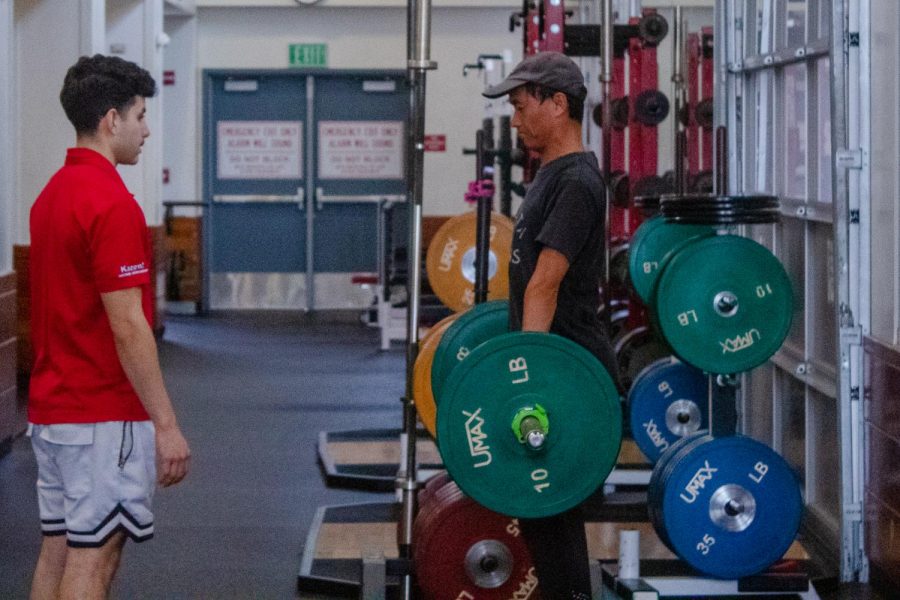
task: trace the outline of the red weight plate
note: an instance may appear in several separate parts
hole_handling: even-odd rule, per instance
[[[428,479],[422,488],[418,493],[418,501],[420,509],[425,507],[431,500],[434,493],[452,480],[446,470],[442,470],[437,473]]]
[[[431,512],[422,539],[414,540],[414,550],[417,580],[424,598],[431,600],[450,600],[458,598],[476,598],[480,600],[519,598],[539,599],[538,583],[529,553],[518,527],[518,521],[488,510],[463,495],[456,485],[447,484],[437,491],[434,498],[441,497],[439,509]]]
[[[461,494],[458,487],[451,479],[439,486],[437,481],[432,488],[425,493],[424,503],[420,502],[419,509],[413,525],[414,554],[421,543],[425,543],[428,538],[435,522],[440,519],[440,514],[453,499]]]

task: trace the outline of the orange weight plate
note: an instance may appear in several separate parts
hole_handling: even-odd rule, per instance
[[[414,365],[413,378],[413,395],[417,411],[420,419],[433,438],[436,430],[436,403],[432,392],[431,377],[432,366],[436,350],[446,329],[454,322],[461,313],[454,313],[440,321],[431,328],[421,341],[419,351]]]
[[[469,308],[474,304],[476,225],[476,213],[470,212],[450,219],[439,228],[429,245],[426,257],[426,269],[430,286],[443,303],[452,310],[459,311]],[[510,219],[498,213],[492,213],[489,265],[488,300],[508,299],[508,268],[514,224]]]

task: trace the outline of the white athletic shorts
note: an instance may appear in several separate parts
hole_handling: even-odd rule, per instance
[[[37,489],[42,533],[48,536],[66,534],[69,547],[100,547],[116,532],[122,529],[133,540],[140,542],[152,538],[154,529],[151,505],[156,482],[155,449],[155,430],[151,421],[113,421],[85,424],[28,425],[38,467]]]

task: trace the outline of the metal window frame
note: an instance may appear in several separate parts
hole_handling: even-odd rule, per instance
[[[811,394],[833,398],[836,402],[841,464],[840,515],[830,515],[811,504],[806,528],[827,549],[839,548],[840,578],[845,581],[868,580],[868,568],[863,546],[864,528],[862,509],[865,441],[860,396],[862,367],[861,336],[870,318],[867,271],[871,262],[867,240],[869,211],[863,200],[868,198],[868,123],[862,118],[869,106],[868,0],[841,0],[831,5],[830,31],[825,36],[822,2],[807,3],[806,44],[786,48],[786,3],[782,0],[716,0],[716,27],[725,35],[716,35],[717,97],[727,101],[716,103],[715,122],[728,128],[728,182],[730,192],[779,191],[784,188],[784,142],[772,128],[772,116],[784,120],[784,113],[776,103],[784,84],[783,68],[790,64],[806,64],[807,157],[806,198],[785,198],[781,214],[804,224],[804,306],[811,306],[813,287],[813,232],[815,224],[830,224],[833,232],[833,293],[835,304],[834,324],[838,349],[832,366],[813,360],[810,344],[815,342],[811,328],[822,326],[805,315],[803,349],[785,347],[772,359],[772,445],[777,451],[782,447],[783,429],[778,403],[784,376],[800,381],[804,387],[805,472],[815,474],[819,432],[810,431],[816,416]],[[818,192],[820,147],[818,141],[818,60],[830,55],[831,144],[833,157],[831,173],[832,203],[822,202]],[[806,481],[807,501],[815,503],[815,482]],[[771,245],[776,254],[780,251],[778,235],[771,235]]]

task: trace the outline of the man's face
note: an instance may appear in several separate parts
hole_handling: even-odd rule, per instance
[[[509,101],[515,110],[511,123],[512,127],[517,128],[518,134],[529,149],[540,152],[546,146],[552,126],[552,113],[553,103],[552,99],[541,101],[527,93],[524,87],[519,87],[510,92]]]
[[[117,164],[127,164],[132,165],[137,164],[144,140],[149,136],[150,132],[145,119],[146,109],[145,98],[137,96],[134,102],[123,113],[117,113],[114,137],[114,151]]]

